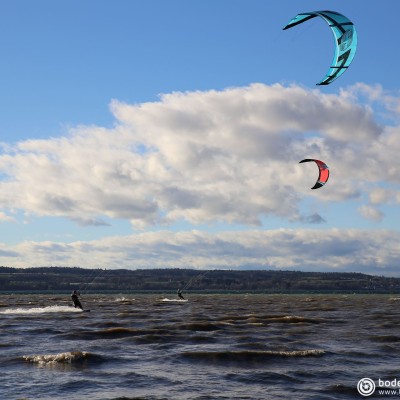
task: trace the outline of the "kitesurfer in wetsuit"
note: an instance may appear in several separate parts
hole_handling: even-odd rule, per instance
[[[74,305],[75,308],[79,308],[83,310],[83,308],[79,299],[78,296],[80,296],[79,291],[78,293],[75,289],[71,295],[71,298],[74,304]]]
[[[177,294],[180,299],[185,300],[181,292],[181,289],[178,289]]]

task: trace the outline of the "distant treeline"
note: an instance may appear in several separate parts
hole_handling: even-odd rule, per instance
[[[149,269],[129,270],[123,269],[115,270],[55,267],[32,268],[18,268],[0,267],[0,291],[69,291],[75,289],[87,292],[116,291],[175,291],[179,288],[189,291],[243,291],[286,292],[328,291],[335,292],[343,291],[366,292],[396,292],[400,290],[400,278],[393,278],[356,273],[334,273],[260,270],[246,271],[218,270],[201,271],[190,269]]]

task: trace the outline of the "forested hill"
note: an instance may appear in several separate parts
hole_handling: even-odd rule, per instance
[[[120,270],[93,269],[56,267],[16,269],[16,268],[0,267],[0,291],[69,291],[75,289],[86,292],[111,290],[116,291],[176,291],[179,287],[189,291],[257,291],[280,292],[319,291],[335,291],[390,292],[400,291],[400,278],[392,278],[355,273],[330,273],[283,271],[267,271],[263,270],[249,271],[216,270],[202,271],[188,269],[166,269]]]

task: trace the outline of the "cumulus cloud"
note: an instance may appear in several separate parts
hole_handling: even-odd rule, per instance
[[[368,205],[364,205],[358,208],[358,210],[361,215],[365,218],[376,222],[381,221],[384,216],[384,215],[380,210],[375,207]]]
[[[270,231],[260,230],[236,231],[213,233],[198,231],[173,232],[169,231],[147,232],[121,237],[111,237],[94,241],[62,243],[48,242],[25,242],[12,246],[0,245],[3,265],[23,267],[48,265],[120,268],[186,267],[202,269],[217,268],[242,268],[292,269],[308,271],[362,271],[366,273],[400,276],[399,261],[400,257],[400,233],[391,231],[340,230],[336,229],[320,230],[301,230],[282,229]]]
[[[364,83],[359,82],[344,90],[342,88],[342,95],[350,97],[356,100],[361,96],[365,96],[369,102],[377,103],[382,107],[381,111],[386,109],[387,113],[383,113],[385,117],[391,116],[392,118],[396,116],[398,117],[400,113],[400,100],[399,93],[392,93],[384,89],[381,85],[377,84],[373,85],[368,85]]]
[[[369,200],[371,204],[377,205],[388,202],[390,200],[394,197],[392,190],[381,188],[378,187],[370,191],[369,196]]]
[[[398,162],[400,126],[385,127],[375,122],[371,106],[359,104],[354,93],[327,94],[297,86],[255,84],[250,86],[216,91],[173,93],[161,96],[160,101],[133,105],[112,101],[111,108],[116,121],[114,127],[109,129],[93,126],[76,127],[65,137],[23,141],[3,148],[0,158],[0,209],[12,211],[21,210],[29,215],[66,217],[83,225],[102,225],[106,218],[127,219],[137,228],[183,220],[193,224],[222,222],[258,225],[264,216],[277,216],[292,221],[300,219],[300,203],[305,196],[316,196],[320,202],[343,201],[362,197],[366,182],[371,188],[383,181],[399,185],[400,166]],[[303,158],[323,159],[331,169],[330,183],[318,191],[310,191],[317,177],[316,166],[297,164]],[[303,218],[303,222],[324,222],[317,212],[313,217]],[[377,194],[371,194],[372,201],[377,201]]]

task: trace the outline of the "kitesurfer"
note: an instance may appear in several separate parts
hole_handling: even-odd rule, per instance
[[[181,289],[178,289],[177,293],[178,297],[182,300],[186,300],[185,299],[182,294],[181,291]]]
[[[75,308],[79,308],[83,310],[82,304],[81,303],[78,297],[80,296],[80,293],[77,291],[75,289],[71,295],[71,298],[73,302]]]

